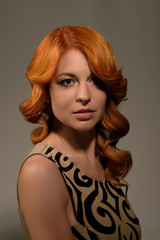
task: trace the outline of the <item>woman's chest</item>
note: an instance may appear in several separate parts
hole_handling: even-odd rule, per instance
[[[86,176],[81,174],[79,169],[75,169],[75,170],[72,176],[65,177],[66,184],[70,195],[73,206],[73,210],[76,221],[74,224],[73,229],[76,228],[77,230],[77,221],[78,223],[78,229],[81,229],[82,232],[91,232],[99,236],[97,239],[106,239],[106,235],[108,239],[121,239],[122,236],[124,236],[128,239],[134,239],[136,240],[140,239],[140,229],[139,222],[136,216],[131,208],[126,204],[125,198],[121,189],[116,187],[107,181],[100,181],[94,180]]]

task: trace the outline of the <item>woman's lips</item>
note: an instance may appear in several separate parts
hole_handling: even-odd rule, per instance
[[[81,109],[75,112],[72,113],[77,117],[75,118],[77,118],[81,120],[85,120],[89,119],[93,116],[95,111],[91,109]]]

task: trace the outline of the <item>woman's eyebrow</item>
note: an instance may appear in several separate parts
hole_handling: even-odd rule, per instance
[[[75,78],[77,78],[77,75],[75,74],[70,73],[66,72],[62,73],[61,73],[56,76],[56,79],[62,76],[67,76]],[[88,77],[88,79],[91,77],[95,76],[94,75],[92,72]]]
[[[71,73],[63,72],[65,73],[61,73],[56,76],[56,79],[60,77],[61,76],[67,76],[72,77],[76,77],[76,75]]]

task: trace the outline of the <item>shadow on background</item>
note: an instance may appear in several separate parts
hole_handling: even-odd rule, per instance
[[[17,226],[3,230],[1,230],[0,235],[0,239],[3,240],[25,240],[25,237],[23,231],[20,227],[21,226]]]

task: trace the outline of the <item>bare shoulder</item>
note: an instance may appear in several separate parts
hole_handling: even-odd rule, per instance
[[[45,157],[41,155],[36,154],[28,158],[24,163],[22,167],[19,175],[18,184],[18,190],[22,190],[21,187],[23,184],[23,190],[24,188],[26,192],[27,186],[32,190],[36,185],[38,187],[43,186],[42,190],[41,188],[41,193],[43,193],[43,191],[46,191],[51,188],[59,194],[65,195],[66,189],[65,185],[59,170],[55,163],[52,162]],[[45,190],[44,186],[47,186],[47,189]]]
[[[53,200],[52,201],[63,199],[63,205],[67,204],[67,193],[65,184],[58,168],[55,164],[43,156],[41,155],[36,154],[28,158],[24,163],[21,169],[18,180],[18,192],[22,209],[24,208],[23,203],[23,202],[26,203],[26,201],[32,200],[32,196],[36,195],[40,197],[48,196],[50,198],[54,196]],[[46,201],[51,201],[46,197]]]
[[[51,177],[55,179],[56,181],[56,178],[61,176],[59,171],[58,168],[55,163],[52,162],[42,155],[38,154],[36,154],[31,156],[23,163],[20,173],[20,177],[26,178],[29,177],[35,178],[36,179],[38,175],[40,177],[37,179],[41,180],[41,178],[46,178],[46,180]]]
[[[68,201],[68,194],[67,189],[59,170],[57,166],[52,162],[43,156],[41,155],[33,155],[26,160],[23,165],[20,172],[18,180],[18,191],[19,201],[20,207],[25,218],[27,226],[31,235],[32,239],[54,239],[55,236],[58,239],[63,239],[64,236],[61,230],[61,224],[65,224],[64,234],[68,235],[68,239],[72,239],[71,235],[72,236],[68,219],[66,212]]]

